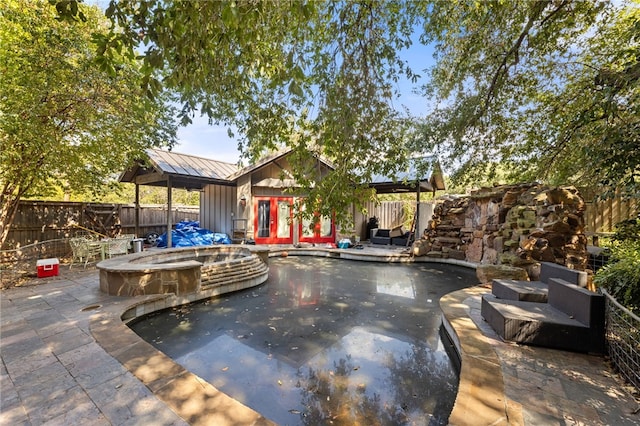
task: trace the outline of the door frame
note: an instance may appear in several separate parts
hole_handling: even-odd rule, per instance
[[[336,239],[336,230],[334,216],[333,214],[330,219],[330,223],[331,233],[329,236],[320,236],[321,228],[321,222],[316,223],[314,227],[314,236],[304,236],[304,231],[303,226],[305,225],[302,220],[298,225],[299,227],[299,238],[300,242],[319,243],[335,243]],[[316,212],[315,217],[319,216]]]
[[[253,196],[254,234],[254,241],[258,244],[293,244],[293,197],[287,196]],[[289,229],[289,236],[285,237],[278,237],[278,221],[281,219],[278,215],[278,204],[283,201],[289,205],[289,217],[287,218]],[[269,201],[269,237],[259,237],[260,230],[259,226],[260,218],[259,212],[260,204],[265,201]]]

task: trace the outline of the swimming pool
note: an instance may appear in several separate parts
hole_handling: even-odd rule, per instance
[[[335,424],[446,424],[457,393],[457,375],[439,334],[441,320],[438,300],[442,295],[476,283],[475,272],[467,268],[441,264],[390,264],[307,257],[271,258],[269,280],[262,286],[210,300],[152,314],[130,325],[134,331],[189,370],[224,392],[279,424],[317,424],[331,421]]]

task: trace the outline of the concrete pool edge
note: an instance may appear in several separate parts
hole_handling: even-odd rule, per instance
[[[140,297],[132,303],[127,299],[103,306],[102,312],[91,316],[89,329],[97,343],[110,355],[117,360],[175,413],[191,425],[275,425],[260,414],[220,391],[183,367],[142,339],[129,328],[127,324],[139,317],[156,311],[189,303],[260,285],[267,279],[265,279],[219,286],[204,292],[182,296],[167,294]]]
[[[473,424],[500,425],[524,425],[521,407],[511,402],[506,395],[501,363],[496,352],[468,314],[466,300],[472,297],[478,297],[487,292],[487,288],[478,286],[455,291],[444,296],[440,299],[440,305],[442,312],[442,324],[457,350],[461,365],[458,390],[455,403],[449,418],[449,425],[462,425],[469,424],[469,419],[473,417]]]
[[[236,282],[228,286],[222,285],[204,293],[177,296],[172,294],[154,295],[139,297],[134,300],[126,299],[104,306],[102,312],[91,317],[90,330],[97,343],[120,363],[178,415],[191,424],[240,425],[271,425],[275,424],[257,412],[225,394],[175,362],[136,335],[126,324],[139,317],[155,311],[213,297],[262,284],[263,280],[240,288]],[[444,328],[452,339],[460,356],[461,366],[458,394],[449,420],[449,424],[468,424],[469,414],[475,419],[487,419],[486,424],[523,424],[512,421],[520,416],[507,406],[500,364],[496,352],[486,343],[482,345],[483,336],[466,313],[464,302],[466,298],[487,290],[486,288],[472,287],[443,296],[440,301]],[[363,261],[452,264],[475,269],[475,264],[453,259],[429,258],[424,257],[414,258],[405,253],[365,252],[361,254],[353,250],[322,248],[274,248],[269,252],[270,257],[290,255],[329,257]]]

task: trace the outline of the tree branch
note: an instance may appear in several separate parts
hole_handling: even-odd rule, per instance
[[[525,26],[512,46],[505,54],[494,74],[486,95],[484,105],[478,116],[482,116],[488,110],[497,89],[499,79],[507,73],[509,67],[508,62],[512,56],[516,56],[516,64],[518,61],[518,53],[525,39],[529,34],[535,23],[542,14],[547,6],[553,2],[550,0],[543,2],[536,2],[532,8],[532,12]],[[570,0],[564,0],[557,5],[549,14],[540,21],[540,25],[544,25],[550,19],[561,10],[569,4]]]

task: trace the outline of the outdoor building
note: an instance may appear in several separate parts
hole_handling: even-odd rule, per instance
[[[139,184],[168,187],[168,203],[171,204],[169,188],[180,188],[200,191],[200,226],[215,232],[226,233],[234,239],[250,239],[260,244],[333,243],[337,237],[336,225],[332,217],[322,217],[315,227],[310,220],[298,220],[292,210],[297,198],[306,196],[292,177],[289,159],[292,150],[286,150],[270,155],[251,165],[244,168],[225,162],[155,149],[148,150],[149,162],[140,161],[120,175],[120,181],[135,183],[137,195]],[[434,166],[417,181],[415,167],[391,177],[377,176],[370,185],[380,193],[391,192],[416,192],[419,198],[420,191],[444,190],[444,182],[436,161]],[[317,158],[316,168],[322,177],[332,169],[332,164],[325,159]],[[355,229],[362,229],[368,218],[354,211]]]

